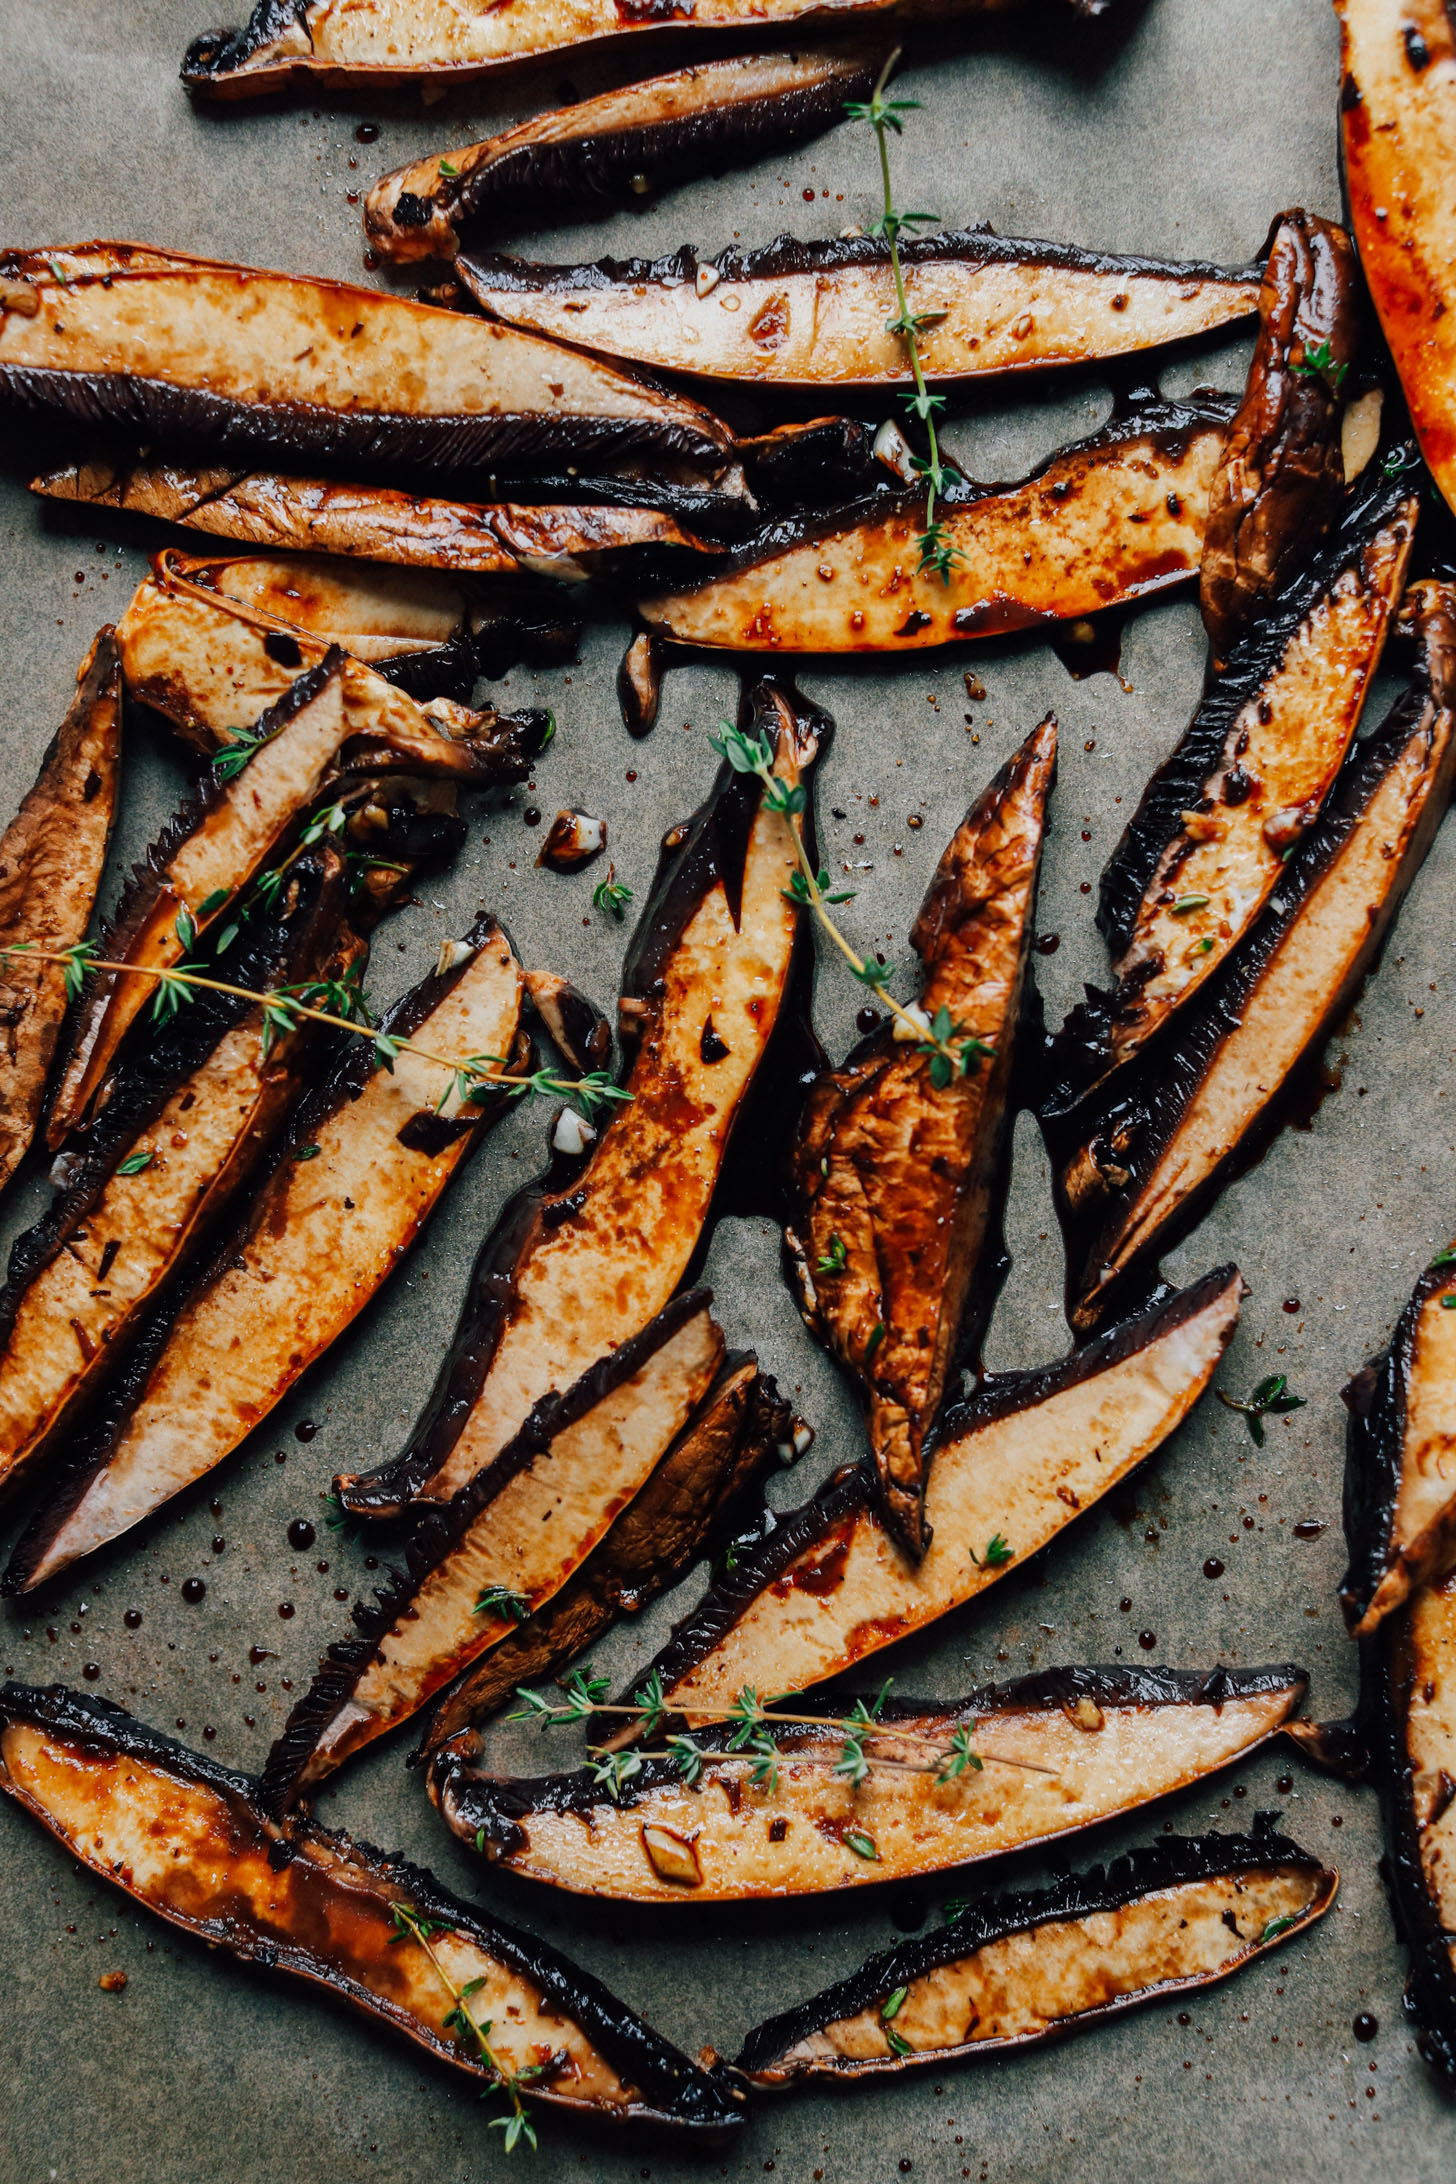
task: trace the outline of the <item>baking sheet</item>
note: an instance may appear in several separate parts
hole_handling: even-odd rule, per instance
[[[1307,1129],[1287,1131],[1169,1262],[1181,1279],[1235,1257],[1253,1289],[1220,1382],[1239,1394],[1275,1368],[1309,1401],[1255,1449],[1239,1419],[1210,1400],[1135,1484],[973,1612],[892,1660],[899,1694],[953,1695],[988,1677],[1077,1660],[1307,1664],[1313,1713],[1339,1715],[1354,1698],[1354,1660],[1337,1612],[1343,1378],[1383,1341],[1416,1275],[1456,1222],[1449,961],[1456,833],[1449,824],[1409,897],[1382,969],[1329,1054],[1338,1081]],[[1380,1845],[1373,1793],[1320,1782],[1276,1748],[1225,1780],[1067,1848],[1080,1864],[1159,1830],[1241,1825],[1266,1806],[1344,1875],[1338,1908],[1310,1937],[1180,2012],[1158,2007],[1039,2056],[761,2108],[738,2150],[699,2163],[542,2119],[540,2153],[512,2158],[539,2180],[752,2174],[850,2184],[894,2178],[1053,2179],[1449,2175],[1456,2125],[1417,2058],[1398,2006],[1402,1971],[1376,1870]],[[9,2086],[0,2178],[250,2184],[474,2177],[504,2162],[473,2093],[315,1998],[239,1972],[128,1910],[7,1806],[0,1813],[0,2045]],[[237,1460],[146,1530],[0,1626],[0,1668],[26,1680],[83,1682],[229,1761],[255,1766],[370,1569],[325,1530],[320,1498],[335,1467],[372,1464],[400,1445],[452,1326],[473,1250],[505,1197],[541,1163],[543,1114],[514,1113],[457,1185],[409,1269]],[[1056,11],[1041,30],[925,44],[900,87],[926,103],[895,152],[899,197],[952,221],[1129,250],[1244,259],[1286,204],[1336,214],[1337,31],[1327,0],[1152,0],[1089,73]],[[194,113],[175,80],[185,41],[207,25],[206,0],[6,0],[0,11],[0,236],[29,245],[117,235],[304,271],[358,278],[363,238],[350,197],[388,167],[613,80],[570,59],[430,105],[415,94]],[[1048,707],[1062,720],[1062,761],[1038,922],[1061,946],[1035,963],[1051,1022],[1104,966],[1088,893],[1148,773],[1185,726],[1204,663],[1194,604],[1153,606],[1130,626],[1121,673],[1074,684],[1048,649],[1017,643],[891,664],[806,663],[801,680],[839,723],[819,787],[822,838],[861,890],[843,916],[855,939],[900,955],[919,894],[964,807]],[[503,700],[552,703],[562,727],[530,790],[474,815],[468,849],[375,939],[369,992],[387,1002],[484,903],[505,917],[528,963],[554,965],[609,1003],[625,935],[589,906],[591,882],[537,872],[523,809],[577,803],[607,816],[618,873],[642,893],[662,830],[696,803],[714,771],[706,740],[736,695],[726,666],[673,673],[653,739],[629,742],[612,693],[624,629],[593,628],[570,674],[512,673]],[[929,1916],[956,1885],[711,1911],[592,1907],[499,1881],[467,1861],[436,1820],[395,1741],[350,1767],[321,1814],[432,1864],[450,1884],[549,1934],[681,2044],[733,2053],[744,2031]],[[119,613],[161,532],[33,503],[14,443],[0,468],[0,618],[5,700],[0,811],[12,811],[65,707],[77,663],[100,620]],[[873,142],[845,128],[797,153],[581,229],[500,241],[557,258],[825,233],[875,216]],[[708,1266],[730,1342],[753,1345],[820,1431],[813,1455],[773,1489],[783,1507],[859,1447],[853,1409],[777,1283],[775,1234],[756,1220],[721,1227]],[[988,1343],[993,1369],[1043,1361],[1065,1348],[1058,1249],[1038,1134],[1021,1120],[1008,1230],[1015,1266]],[[1011,475],[1108,408],[1095,379],[973,405],[946,437],[978,475]],[[108,892],[174,802],[182,774],[171,752],[136,738]],[[702,1577],[598,1650],[615,1677],[649,1654]],[[819,1028],[842,1052],[860,994],[830,963],[820,975]],[[1168,386],[1242,382],[1238,344],[1167,373]],[[48,1191],[36,1162],[3,1205],[5,1243]],[[537,1739],[516,1754],[533,1768],[569,1759]],[[294,1516],[319,1527],[306,1556],[286,1543]],[[1373,2045],[1350,2037],[1359,2010],[1380,2019]],[[1020,1859],[988,1884],[1037,1875]],[[988,694],[967,702],[967,664]]]

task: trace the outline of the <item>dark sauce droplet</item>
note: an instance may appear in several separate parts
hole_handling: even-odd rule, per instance
[[[277,1653],[254,1644],[249,1648],[249,1660],[251,1665],[256,1666],[266,1659],[278,1658]]]
[[[309,1420],[302,1420],[295,1427],[295,1438],[302,1443],[310,1442],[317,1434],[320,1429],[317,1423]]]
[[[1050,956],[1056,952],[1060,945],[1061,935],[1054,931],[1038,935],[1033,944],[1038,955]]]
[[[1362,2011],[1355,2016],[1352,2025],[1352,2031],[1355,2039],[1363,2044],[1367,2044],[1375,2038],[1378,2031],[1378,2021],[1375,2015],[1369,2012]]]
[[[532,806],[526,808],[523,813],[523,822],[528,827],[536,827],[541,823],[542,813],[538,807]]]
[[[134,1630],[140,1627],[143,1619],[141,1610],[133,1607],[128,1609],[124,1612],[123,1621],[127,1628]]]
[[[1215,1579],[1223,1575],[1225,1566],[1222,1561],[1215,1556],[1210,1556],[1203,1564],[1203,1573],[1207,1579]]]
[[[278,1613],[281,1619],[291,1619],[295,1613],[295,1605],[290,1601],[279,1602]]]
[[[314,1525],[305,1518],[296,1518],[289,1525],[287,1531],[288,1542],[294,1549],[303,1550],[313,1545],[316,1535]]]
[[[226,1543],[224,1535],[214,1534],[211,1541],[211,1550],[214,1555],[219,1555],[224,1551]]]
[[[1140,1631],[1138,1641],[1141,1648],[1145,1650],[1152,1650],[1156,1645],[1157,1641],[1155,1633],[1149,1630]]]
[[[1282,1796],[1289,1795],[1293,1789],[1293,1776],[1286,1773],[1277,1778],[1275,1784],[1276,1793]]]
[[[86,1662],[83,1667],[83,1677],[89,1681],[95,1681],[100,1677],[101,1671],[100,1664],[95,1662]]]
[[[182,1599],[190,1604],[196,1604],[204,1598],[206,1590],[205,1582],[201,1577],[193,1576],[183,1581],[180,1591]]]
[[[1309,1540],[1319,1537],[1327,1527],[1325,1521],[1312,1518],[1305,1518],[1297,1521],[1292,1528],[1293,1536],[1302,1540]]]
[[[857,1030],[863,1035],[869,1035],[879,1028],[882,1021],[881,1012],[870,1006],[865,1006],[858,1011],[855,1020]]]
[[[711,1015],[704,1022],[700,1040],[700,1054],[704,1064],[713,1064],[725,1058],[731,1050],[717,1030]]]
[[[1282,1308],[1285,1313],[1292,1315],[1297,1314],[1301,1309],[1301,1300],[1297,1297],[1288,1297],[1283,1302]]]
[[[381,133],[380,126],[371,122],[360,123],[356,128],[355,133],[356,141],[361,144],[372,144],[378,140]]]

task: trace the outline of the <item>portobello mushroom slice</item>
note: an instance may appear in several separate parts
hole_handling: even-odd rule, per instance
[[[702,264],[691,245],[663,258],[574,265],[533,264],[496,253],[462,255],[457,273],[489,317],[603,354],[707,378],[816,389],[897,387],[912,380],[903,340],[890,329],[900,310],[888,243],[872,235],[804,242],[783,235],[763,249],[730,248]],[[1008,373],[1110,360],[1216,330],[1255,312],[1260,270],[1096,254],[1066,245],[1006,238],[974,230],[945,232],[902,242],[900,256],[909,311],[932,320],[919,339],[925,377],[932,382],[968,381]]]
[[[678,1580],[731,1526],[738,1506],[767,1467],[796,1456],[797,1427],[772,1378],[761,1373],[752,1355],[727,1358],[715,1384],[635,1498],[617,1516],[599,1545],[555,1596],[491,1649],[439,1704],[420,1743],[422,1758],[446,1749],[452,1759],[473,1756],[479,1742],[474,1730],[527,1682],[548,1676],[584,1651],[623,1614],[635,1614]],[[436,1792],[444,1772],[430,1777],[431,1793],[453,1827],[451,1811]]]
[[[1345,489],[1341,388],[1354,362],[1362,330],[1358,266],[1346,230],[1302,210],[1293,210],[1275,222],[1259,297],[1261,327],[1244,394],[1213,483],[1200,583],[1203,618],[1217,660],[1224,660],[1239,635],[1296,573],[1301,562],[1329,531]]]
[[[1102,1101],[1076,1109],[1057,1158],[1057,1189],[1069,1246],[1069,1315],[1074,1331],[1085,1334],[1185,1234],[1262,1127],[1269,1126],[1296,1070],[1310,1061],[1358,995],[1445,814],[1456,780],[1456,587],[1420,583],[1407,594],[1406,608],[1419,629],[1423,653],[1416,685],[1375,736],[1355,749],[1321,818],[1291,857],[1275,892],[1240,949],[1182,1013],[1176,1047],[1154,1049],[1130,1074],[1109,1083]]]
[[[544,1943],[449,1895],[429,1872],[307,1820],[275,1821],[262,1810],[256,1781],[186,1748],[107,1703],[60,1688],[34,1689],[9,1682],[0,1689],[0,1787],[91,1873],[214,1951],[304,1980],[403,2037],[491,2093],[499,2081],[452,2007],[456,1990],[468,1990],[467,2012],[490,2031],[490,2050],[510,2076],[523,2079],[530,2102],[593,2121],[657,2126],[710,2145],[730,2138],[740,2121],[732,2090],[680,2053],[585,1973]],[[410,1930],[423,1925],[452,1988]]]
[[[1046,1369],[1002,1376],[947,1416],[925,1492],[930,1545],[916,1565],[897,1546],[876,1507],[874,1468],[865,1461],[837,1475],[717,1578],[631,1689],[639,1698],[655,1674],[675,1711],[693,1719],[695,1707],[730,1708],[748,1686],[763,1693],[805,1690],[980,1596],[1006,1572],[1021,1566],[1164,1443],[1205,1390],[1237,1324],[1242,1285],[1237,1269],[1225,1265]]]
[[[785,519],[734,556],[727,570],[693,587],[648,597],[638,609],[649,627],[684,642],[748,651],[849,653],[904,650],[1043,627],[1157,593],[1197,573],[1210,493],[1231,410],[1224,397],[1204,393],[1185,403],[1141,402],[1090,438],[1061,450],[1027,481],[1002,487],[950,481],[936,514],[955,557],[948,580],[919,566],[926,502],[923,488],[876,496],[836,515],[808,514]]]
[[[1453,1885],[1453,1793],[1456,1789],[1456,1579],[1446,1576],[1413,1584],[1406,1601],[1387,1616],[1362,1653],[1362,1696],[1365,1725],[1374,1742],[1388,1853],[1383,1862],[1399,1933],[1410,1956],[1404,2010],[1417,2029],[1417,2045],[1425,2060],[1456,2088],[1456,1889]],[[1352,1557],[1360,1557],[1365,1543],[1346,1523]],[[1379,1491],[1378,1468],[1366,1491]],[[1347,1472],[1347,1510],[1353,1476]]]
[[[347,484],[321,477],[99,456],[62,466],[31,481],[31,490],[49,498],[148,515],[245,544],[449,572],[462,577],[543,577],[571,583],[715,551],[662,511],[585,503],[579,505],[481,504],[439,498],[375,484]],[[444,642],[458,642],[462,626],[469,632],[471,600],[465,598],[446,622]],[[476,594],[476,610],[490,596]]]
[[[654,1318],[685,1277],[709,1214],[733,1132],[809,947],[786,889],[794,861],[789,825],[811,826],[763,808],[759,782],[723,766],[707,804],[667,836],[657,879],[628,954],[620,1016],[630,1099],[616,1110],[583,1171],[559,1186],[536,1184],[511,1202],[478,1258],[453,1346],[422,1418],[401,1455],[370,1473],[341,1477],[336,1488],[348,1509],[361,1516],[393,1514],[414,1497],[447,1501],[497,1457],[547,1390],[563,1388]],[[767,679],[743,697],[745,725],[772,743],[778,776],[794,787],[805,781],[832,724],[787,687]]]
[[[76,697],[42,761],[38,776],[0,842],[0,1157],[0,1188],[10,1179],[35,1137],[67,1006],[65,967],[2,952],[17,945],[58,952],[84,940],[101,880],[115,816],[121,760],[121,674],[113,629],[102,629],[78,674]]]
[[[1420,499],[1398,476],[1380,475],[1350,506],[1328,544],[1273,611],[1250,630],[1204,698],[1181,742],[1152,778],[1102,877],[1097,922],[1114,956],[1115,989],[1073,1012],[1059,1038],[1056,1066],[1064,1078],[1049,1105],[1059,1112],[1145,1046],[1207,983],[1243,940],[1287,871],[1287,860],[1314,825],[1346,758],[1404,586]]]
[[[1443,1580],[1456,1560],[1456,1250],[1447,1249],[1425,1270],[1400,1319],[1388,1350],[1357,1374],[1343,1392],[1349,1413],[1344,1516],[1350,1563],[1341,1587],[1341,1604],[1352,1636],[1365,1639],[1422,1587]]]
[[[358,1750],[401,1723],[558,1593],[605,1536],[614,1519],[644,1485],[709,1391],[724,1361],[723,1336],[708,1310],[712,1294],[698,1289],[674,1299],[645,1329],[606,1354],[562,1394],[547,1394],[499,1454],[446,1507],[430,1511],[406,1549],[406,1568],[372,1608],[356,1602],[353,1619],[360,1636],[336,1644],[273,1747],[262,1776],[266,1801],[280,1811]]]
[[[643,1756],[613,1797],[590,1769],[532,1780],[492,1777],[445,1753],[431,1768],[430,1793],[456,1836],[511,1872],[578,1894],[645,1902],[743,1900],[914,1879],[1050,1841],[1140,1807],[1232,1764],[1280,1729],[1301,1702],[1307,1678],[1292,1667],[1199,1673],[1115,1667],[1053,1669],[947,1703],[885,1702],[863,1744],[871,1769],[856,1786],[834,1772],[846,1747],[833,1702],[824,1702],[824,1724],[766,1725],[779,1757],[770,1781],[758,1753],[730,1750],[731,1724],[697,1736],[702,1765],[691,1785],[674,1755]],[[957,1736],[973,1748],[979,1765],[939,1779]]]
[[[949,1906],[950,1924],[912,1937],[814,1998],[754,2029],[733,2067],[754,2091],[784,2090],[806,2080],[844,2081],[905,2071],[921,2063],[996,2056],[1040,2045],[1148,2002],[1209,1987],[1310,1926],[1332,1906],[1339,1874],[1274,1830],[1275,1815],[1260,1814],[1251,1835],[1159,1839],[1103,1868],[1057,1880],[1050,1888]]]
[[[378,290],[103,241],[63,251],[14,251],[0,255],[0,402],[19,412],[77,418],[91,428],[110,425],[174,446],[276,459],[283,450],[296,459],[459,472],[505,460],[529,465],[650,453],[682,459],[700,471],[721,472],[731,454],[730,432],[703,407],[548,342]]]
[[[523,779],[545,735],[539,714],[491,718],[488,731],[468,744],[425,732],[405,740],[392,720],[387,743],[367,734],[372,690],[361,683],[366,672],[335,646],[290,684],[279,700],[223,749],[211,780],[150,847],[119,907],[106,946],[107,959],[152,972],[176,967],[196,943],[235,925],[243,892],[265,872],[285,871],[290,847],[318,810],[370,807],[381,764],[454,781],[509,781]],[[92,979],[49,1123],[54,1143],[82,1122],[98,1098],[124,1033],[157,992],[154,979],[109,969]]]
[[[680,30],[730,36],[737,31],[760,38],[777,26],[797,25],[818,31],[843,26],[846,12],[841,0],[579,0],[568,12],[555,0],[514,0],[509,8],[462,10],[444,0],[258,0],[243,28],[205,32],[188,47],[181,80],[192,93],[230,100],[312,83],[356,90],[443,76],[468,80],[493,68],[567,50],[579,51]],[[1007,12],[1018,0],[855,0],[853,20],[892,21],[907,17],[953,20]],[[1072,15],[1091,20],[1111,12],[1117,0],[1069,0]]]
[[[108,1385],[151,1308],[173,1288],[234,1199],[249,1185],[306,1086],[318,1033],[305,1020],[280,1036],[262,1010],[229,994],[200,990],[165,1026],[139,1020],[118,1055],[111,1096],[80,1153],[68,1160],[66,1186],[39,1222],[16,1240],[0,1305],[0,1484],[7,1485],[73,1430],[82,1411]],[[204,954],[206,969],[251,990],[350,976],[364,949],[345,924],[344,867],[334,852],[312,852],[292,868],[275,910],[259,909],[221,964]]]
[[[402,667],[407,674],[458,651],[461,638],[414,653],[398,651],[398,632],[383,639],[357,624],[364,618],[357,593],[349,598],[349,612],[337,617],[356,626],[312,631],[302,618],[312,603],[302,590],[285,591],[290,562],[279,560],[274,581],[263,557],[194,558],[167,550],[154,558],[151,574],[140,584],[117,628],[128,696],[160,713],[181,736],[209,758],[280,699],[302,672],[320,665],[336,641],[351,654],[345,684],[356,736],[373,748],[381,763],[422,773],[444,772],[485,787],[512,778],[509,768],[537,754],[549,737],[551,716],[544,712],[499,715],[492,707],[477,711],[441,695],[421,703],[396,684]],[[473,654],[466,648],[470,683],[476,678]],[[361,655],[376,654],[372,667]]]
[[[32,1589],[129,1529],[223,1461],[258,1426],[395,1272],[458,1169],[505,1109],[502,1099],[462,1100],[448,1067],[407,1050],[386,1071],[368,1040],[354,1040],[295,1116],[271,1175],[251,1193],[247,1213],[178,1309],[163,1314],[118,1385],[99,1430],[20,1542],[3,1582],[10,1593]],[[523,985],[521,969],[495,919],[483,914],[464,943],[446,943],[442,964],[385,1014],[380,1029],[441,1056],[511,1055],[517,1041]]]
[[[860,45],[793,52],[766,52],[717,60],[625,86],[527,121],[495,137],[408,165],[380,179],[365,199],[364,226],[373,249],[394,262],[454,258],[464,236],[479,228],[529,224],[621,202],[811,140],[843,119],[846,100],[868,98],[886,52]]]
[[[1450,318],[1456,299],[1456,67],[1456,40],[1443,0],[1334,0],[1342,26],[1342,163],[1346,196],[1361,269],[1393,358],[1422,454],[1447,501],[1456,507],[1456,334]]]
[[[278,632],[306,630],[324,643],[338,643],[384,678],[419,699],[457,699],[456,732],[469,735],[469,702],[478,676],[498,674],[516,658],[530,657],[546,664],[574,652],[581,626],[549,601],[527,601],[519,590],[505,593],[464,578],[417,569],[372,569],[346,557],[265,553],[222,557],[167,555],[167,569],[182,581],[218,593]],[[453,718],[437,703],[430,711],[447,722]]]
[[[808,1091],[789,1161],[795,1212],[784,1243],[806,1322],[852,1376],[864,1401],[883,1518],[899,1544],[915,1558],[924,1552],[923,1494],[933,1432],[957,1363],[985,1328],[998,1286],[986,1255],[994,1254],[1004,1176],[1014,1042],[1022,1004],[1048,801],[1055,775],[1058,728],[1049,714],[972,807],[942,858],[909,938],[921,965],[920,1011],[966,1053],[964,1073],[953,1077],[943,1061],[908,1044],[895,1020],[860,1042],[840,1069],[824,1073]]]

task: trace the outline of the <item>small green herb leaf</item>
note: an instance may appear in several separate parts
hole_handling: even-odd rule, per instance
[[[843,1839],[847,1847],[857,1856],[869,1862],[880,1862],[880,1853],[873,1837],[863,1831],[850,1830],[845,1833]]]
[[[142,1173],[149,1168],[156,1156],[153,1151],[139,1151],[118,1164],[116,1173],[123,1176],[130,1176]]]

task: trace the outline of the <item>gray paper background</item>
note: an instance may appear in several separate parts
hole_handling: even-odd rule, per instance
[[[1309,1400],[1256,1451],[1239,1420],[1209,1400],[1134,1487],[1073,1529],[1035,1569],[892,1662],[901,1694],[946,1695],[1041,1664],[1122,1657],[1188,1666],[1298,1659],[1312,1670],[1311,1711],[1334,1716],[1352,1701],[1355,1665],[1337,1613],[1343,1380],[1386,1336],[1419,1268],[1449,1237],[1453,1213],[1449,911],[1456,841],[1449,825],[1410,896],[1382,969],[1330,1051],[1341,1080],[1305,1131],[1288,1130],[1170,1262],[1180,1278],[1234,1256],[1253,1288],[1221,1383],[1239,1393],[1276,1368]],[[997,2180],[1450,2175],[1456,2130],[1403,2025],[1373,1794],[1318,1781],[1276,1747],[1231,1777],[1068,1849],[1084,1863],[1161,1829],[1240,1824],[1265,1805],[1344,1874],[1339,1906],[1314,1934],[1179,2013],[1158,2007],[1040,2056],[762,2108],[734,2153],[691,2162],[543,2119],[541,2153],[513,2158],[540,2180],[752,2175],[861,2184],[901,2175]],[[110,2177],[122,2184],[478,2177],[504,2160],[473,2093],[319,1999],[242,1973],[153,1924],[87,1878],[8,1805],[0,1814],[0,2044],[9,2096],[0,2152],[4,2184]],[[333,1543],[319,1501],[333,1469],[391,1454],[427,1391],[477,1244],[505,1196],[540,1164],[544,1116],[519,1111],[483,1149],[406,1272],[293,1400],[215,1480],[0,1630],[0,1667],[22,1678],[89,1683],[227,1760],[255,1766],[347,1610],[332,1594],[365,1588],[364,1549]],[[1123,249],[1240,259],[1260,247],[1272,214],[1293,202],[1336,214],[1337,33],[1328,0],[1152,0],[1098,71],[1073,67],[1060,14],[1034,34],[923,47],[902,88],[926,102],[896,154],[900,198],[954,221]],[[609,78],[570,61],[428,106],[417,96],[193,112],[175,71],[211,0],[0,0],[0,237],[27,245],[121,236],[315,273],[361,278],[357,191],[409,156],[473,137]],[[1063,940],[1036,968],[1052,1022],[1104,961],[1087,894],[1149,771],[1180,734],[1198,691],[1204,652],[1194,603],[1182,598],[1133,622],[1117,680],[1071,681],[1050,651],[1016,644],[895,664],[806,663],[801,680],[839,722],[819,790],[821,838],[862,889],[844,917],[857,938],[899,953],[920,892],[964,807],[1047,707],[1061,716],[1063,753],[1038,924]],[[562,723],[535,787],[476,814],[460,864],[376,936],[369,990],[388,1001],[485,902],[506,918],[527,962],[554,964],[609,1003],[625,935],[589,907],[591,881],[538,873],[523,807],[578,803],[607,816],[618,873],[642,892],[661,830],[697,802],[713,770],[706,739],[735,693],[727,667],[674,673],[652,741],[628,741],[612,693],[624,628],[592,629],[570,676],[513,673],[503,700],[551,702]],[[861,1890],[840,1901],[643,1912],[554,1898],[477,1870],[436,1822],[396,1740],[349,1769],[322,1815],[408,1853],[569,1949],[682,2045],[733,2052],[748,2026],[845,1972],[953,1891]],[[67,702],[76,665],[99,621],[119,613],[161,532],[76,519],[27,497],[21,445],[0,469],[0,637],[5,711],[0,814],[13,810]],[[871,139],[848,127],[800,152],[584,229],[501,241],[558,258],[833,231],[876,215]],[[781,1290],[767,1225],[724,1224],[708,1270],[731,1341],[753,1344],[821,1431],[807,1464],[773,1488],[784,1506],[859,1446],[854,1411]],[[1039,1137],[1021,1121],[1008,1231],[1016,1263],[988,1345],[993,1368],[1041,1362],[1066,1347],[1057,1246]],[[1095,381],[976,407],[947,436],[979,475],[1011,475],[1107,410]],[[183,771],[162,744],[137,736],[130,749],[115,876],[172,807]],[[702,1577],[599,1650],[616,1674],[645,1657]],[[817,1014],[831,1049],[847,1045],[858,992],[826,963]],[[1233,345],[1165,382],[1240,384],[1246,350]],[[37,1163],[4,1204],[6,1240],[46,1198]],[[319,1524],[319,1545],[294,1555],[285,1528],[299,1514]],[[1351,2041],[1351,2018],[1369,2008],[1381,2021],[1373,2046]],[[984,677],[985,702],[966,702],[964,666]],[[179,1598],[191,1574],[208,1586],[199,1607]],[[538,1739],[515,1756],[550,1765]]]

